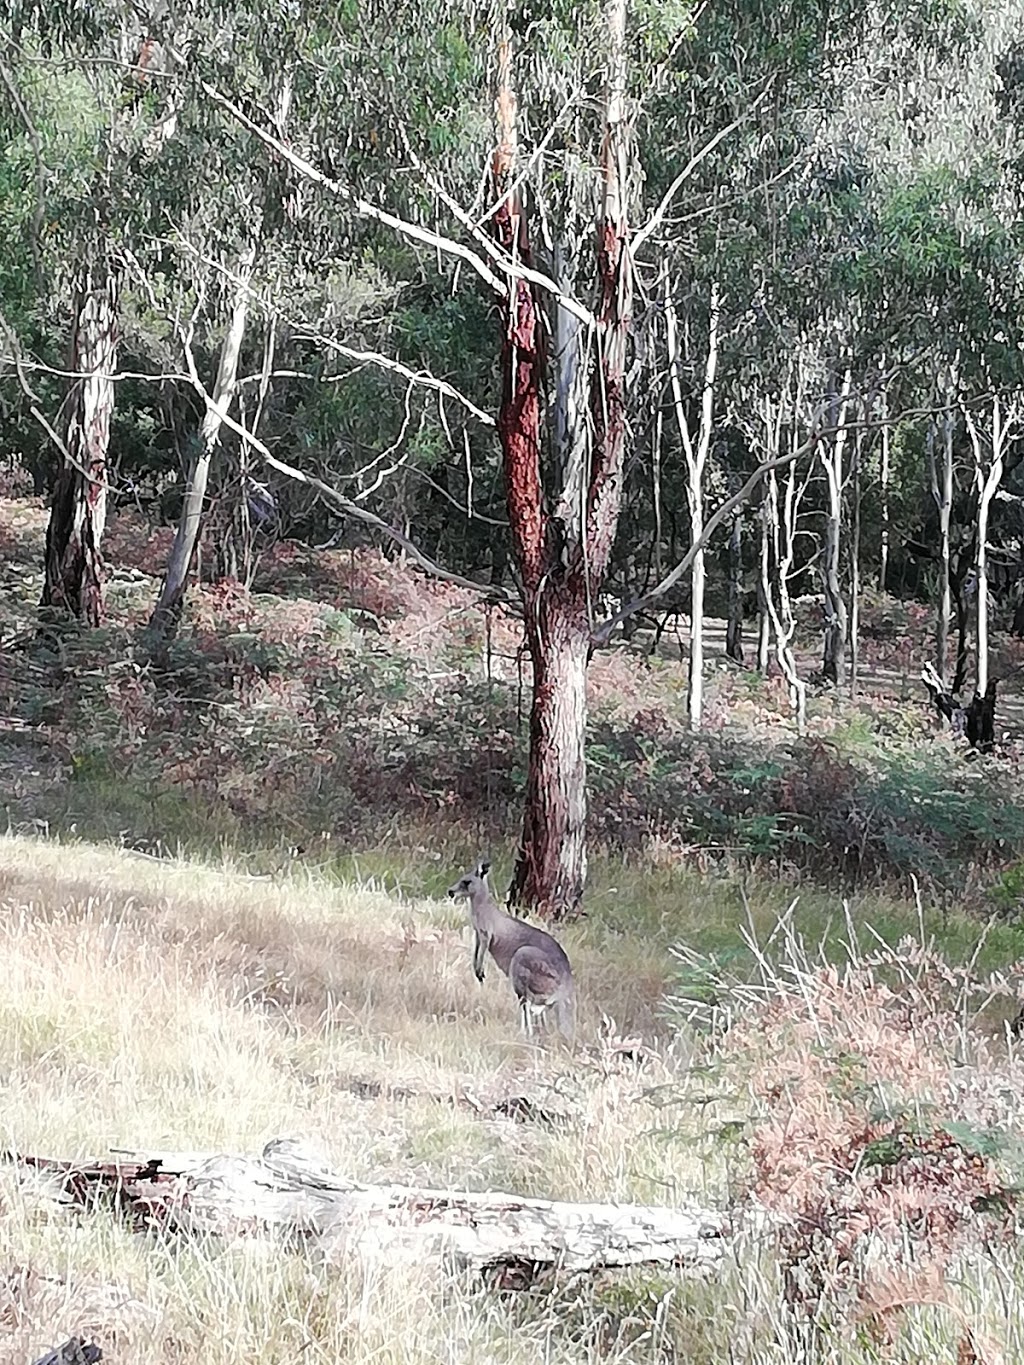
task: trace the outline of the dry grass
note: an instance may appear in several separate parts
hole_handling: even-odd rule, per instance
[[[650,1017],[649,980],[641,968],[640,992],[610,956],[566,935],[579,968],[583,1046],[575,1056],[535,1049],[518,1040],[514,999],[497,973],[479,988],[468,969],[468,936],[461,908],[441,901],[399,901],[377,891],[265,881],[195,866],[167,866],[97,847],[0,840],[0,956],[5,987],[0,1003],[1,1145],[27,1152],[73,1157],[103,1154],[109,1147],[257,1151],[273,1135],[313,1136],[336,1167],[357,1178],[513,1190],[542,1196],[662,1202],[715,1181],[687,1145],[660,1135],[661,1115],[643,1092],[676,1080],[686,1059],[663,1044],[638,1061],[621,1057],[590,1002],[597,998],[625,1033]],[[0,1294],[0,1324],[11,1327],[0,1361],[20,1362],[65,1333],[82,1330],[119,1343],[117,1360],[285,1361],[306,1350],[314,1360],[567,1359],[556,1316],[518,1337],[507,1313],[491,1304],[484,1314],[470,1287],[444,1293],[405,1269],[320,1278],[299,1263],[247,1254],[207,1259],[194,1251],[145,1246],[101,1219],[36,1223],[8,1179],[0,1189],[0,1240],[14,1279]],[[556,1130],[491,1116],[490,1103],[515,1094],[572,1116],[572,1124]]]
[[[702,920],[733,914],[728,886],[695,880],[684,902],[653,904],[645,921],[621,893],[604,888],[612,903],[563,933],[580,976],[582,1045],[573,1053],[533,1049],[517,1037],[515,1007],[503,979],[472,980],[462,906],[291,876],[272,883],[226,868],[151,862],[118,850],[0,838],[0,1095],[0,1145],[52,1156],[100,1156],[110,1148],[258,1151],[271,1136],[309,1136],[339,1169],[358,1179],[515,1190],[536,1196],[665,1202],[687,1195],[717,1203],[747,1188],[789,1220],[820,1208],[848,1238],[883,1195],[855,1162],[844,1172],[835,1151],[849,1153],[866,1096],[907,1102],[916,1114],[1019,1127],[1022,1068],[1011,1049],[974,1031],[969,974],[907,944],[841,974],[798,947],[790,915],[780,952],[761,959],[761,977],[714,982],[715,1011],[733,1015],[724,1039],[670,1024],[658,1004],[670,963],[665,944]],[[847,1280],[827,1281],[811,1306],[786,1304],[792,1236],[775,1247],[748,1245],[713,1285],[648,1271],[508,1298],[413,1267],[355,1262],[333,1272],[253,1244],[226,1251],[139,1237],[103,1214],[44,1215],[0,1169],[0,1365],[21,1365],[73,1332],[93,1337],[121,1364],[326,1362],[751,1362],[1001,1361],[1024,1353],[1024,1328],[1008,1304],[1023,1278],[1012,1243],[961,1236],[944,1259],[901,1255],[912,1242],[901,1223],[874,1218],[889,1259],[857,1257],[855,1293]],[[513,1094],[570,1117],[558,1128],[494,1116],[491,1104]],[[950,1209],[975,1177],[966,1186],[940,1187],[928,1207]],[[904,1179],[900,1196],[918,1218],[922,1188]],[[615,1041],[635,1036],[645,1045],[628,1057]],[[751,924],[766,927],[767,905],[753,905]],[[1007,1174],[992,1158],[984,1182]]]

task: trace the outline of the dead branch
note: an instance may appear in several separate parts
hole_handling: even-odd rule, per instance
[[[72,1337],[56,1348],[48,1352],[34,1362],[34,1365],[93,1365],[103,1359],[102,1350],[94,1344],[85,1342],[77,1337]]]
[[[93,1209],[114,1208],[139,1229],[156,1226],[180,1235],[234,1239],[268,1234],[312,1251],[330,1265],[361,1256],[455,1265],[518,1282],[555,1269],[584,1272],[646,1264],[708,1269],[723,1258],[730,1231],[723,1216],[709,1209],[550,1201],[497,1192],[427,1189],[355,1183],[327,1166],[319,1155],[297,1140],[277,1139],[267,1144],[259,1158],[193,1153],[123,1154],[124,1159],[86,1164],[7,1155],[26,1183],[42,1179],[62,1203]]]
[[[256,123],[234,102],[205,81],[200,81],[200,86],[206,95],[226,111],[259,140],[287,161],[298,173],[344,201],[360,216],[390,227],[401,235],[447,255],[454,256],[466,262],[495,293],[507,297],[509,286],[502,274],[512,281],[525,280],[547,291],[568,311],[588,325],[595,325],[592,313],[577,300],[564,293],[550,277],[502,254],[490,253],[499,275],[478,252],[451,238],[403,219],[367,201],[343,184],[327,175],[273,134]],[[477,241],[479,231],[460,209],[458,216]]]
[[[179,233],[177,240],[185,252],[229,282],[233,288],[244,291],[267,316],[277,317],[286,324],[298,340],[312,342],[360,366],[369,364],[392,372],[413,384],[430,389],[460,404],[483,424],[494,427],[495,419],[449,382],[423,370],[414,370],[400,361],[377,351],[351,347],[288,315],[268,296],[256,289],[236,272],[198,249]]]
[[[381,532],[401,547],[419,567],[436,578],[470,590],[511,606],[519,600],[516,595],[496,585],[483,584],[450,571],[429,556],[404,534],[371,511],[343,495],[318,477],[275,457],[257,436],[225,412],[222,416],[222,423],[241,438],[270,467],[292,479],[316,490],[343,515],[351,517]],[[193,352],[187,337],[181,337],[191,384],[209,409],[215,402],[199,376]]]
[[[722,503],[706,522],[700,535],[694,540],[686,554],[662,580],[642,596],[629,603],[593,631],[591,638],[593,649],[607,644],[618,625],[635,614],[646,610],[671,591],[690,568],[695,558],[706,546],[712,535],[734,510],[744,505],[763,477],[773,470],[789,466],[815,450],[820,439],[832,433],[823,429],[814,429],[807,441],[787,454],[762,462],[748,478],[737,493]]]

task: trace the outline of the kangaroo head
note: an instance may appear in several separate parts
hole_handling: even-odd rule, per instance
[[[448,896],[452,898],[465,897],[469,898],[482,889],[486,889],[486,879],[491,865],[489,859],[480,862],[474,870],[465,874],[458,881],[448,888]]]

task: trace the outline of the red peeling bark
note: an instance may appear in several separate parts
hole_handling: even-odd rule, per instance
[[[610,19],[615,75],[609,86],[607,131],[602,156],[604,188],[596,251],[600,296],[596,357],[591,374],[590,404],[593,430],[584,510],[577,514],[570,481],[559,494],[555,516],[547,509],[542,472],[545,362],[542,318],[533,286],[523,279],[513,280],[503,305],[502,394],[498,421],[513,547],[523,586],[526,636],[533,672],[525,815],[509,900],[555,920],[576,913],[583,895],[587,869],[586,678],[590,647],[590,610],[606,571],[620,515],[626,427],[626,359],[632,285],[626,218],[622,199],[625,0],[611,0]],[[500,47],[496,112],[498,139],[491,169],[496,208],[489,224],[493,236],[512,260],[530,266],[530,239],[524,207],[513,182],[516,159],[516,103],[511,84],[508,43]],[[557,451],[554,466],[566,468],[569,462]]]

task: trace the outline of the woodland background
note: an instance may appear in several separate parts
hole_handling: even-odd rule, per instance
[[[704,1284],[664,1270],[537,1285],[518,1298],[396,1267],[313,1268],[303,1256],[147,1241],[102,1213],[37,1217],[6,1164],[0,1172],[0,1235],[11,1272],[0,1285],[0,1360],[25,1361],[72,1330],[89,1333],[124,1360],[512,1360],[987,1361],[1019,1358],[1020,997],[1024,879],[1024,335],[1024,9],[1008,0],[936,0],[921,6],[717,3],[281,5],[59,6],[0,3],[0,771],[9,837],[0,842],[4,1148],[62,1156],[128,1146],[245,1150],[304,1125],[351,1178],[579,1198],[768,1208],[780,1227]],[[462,913],[437,897],[482,852],[520,905],[558,920],[581,981],[581,1045],[571,1058],[523,1049],[499,985],[469,980]]]

